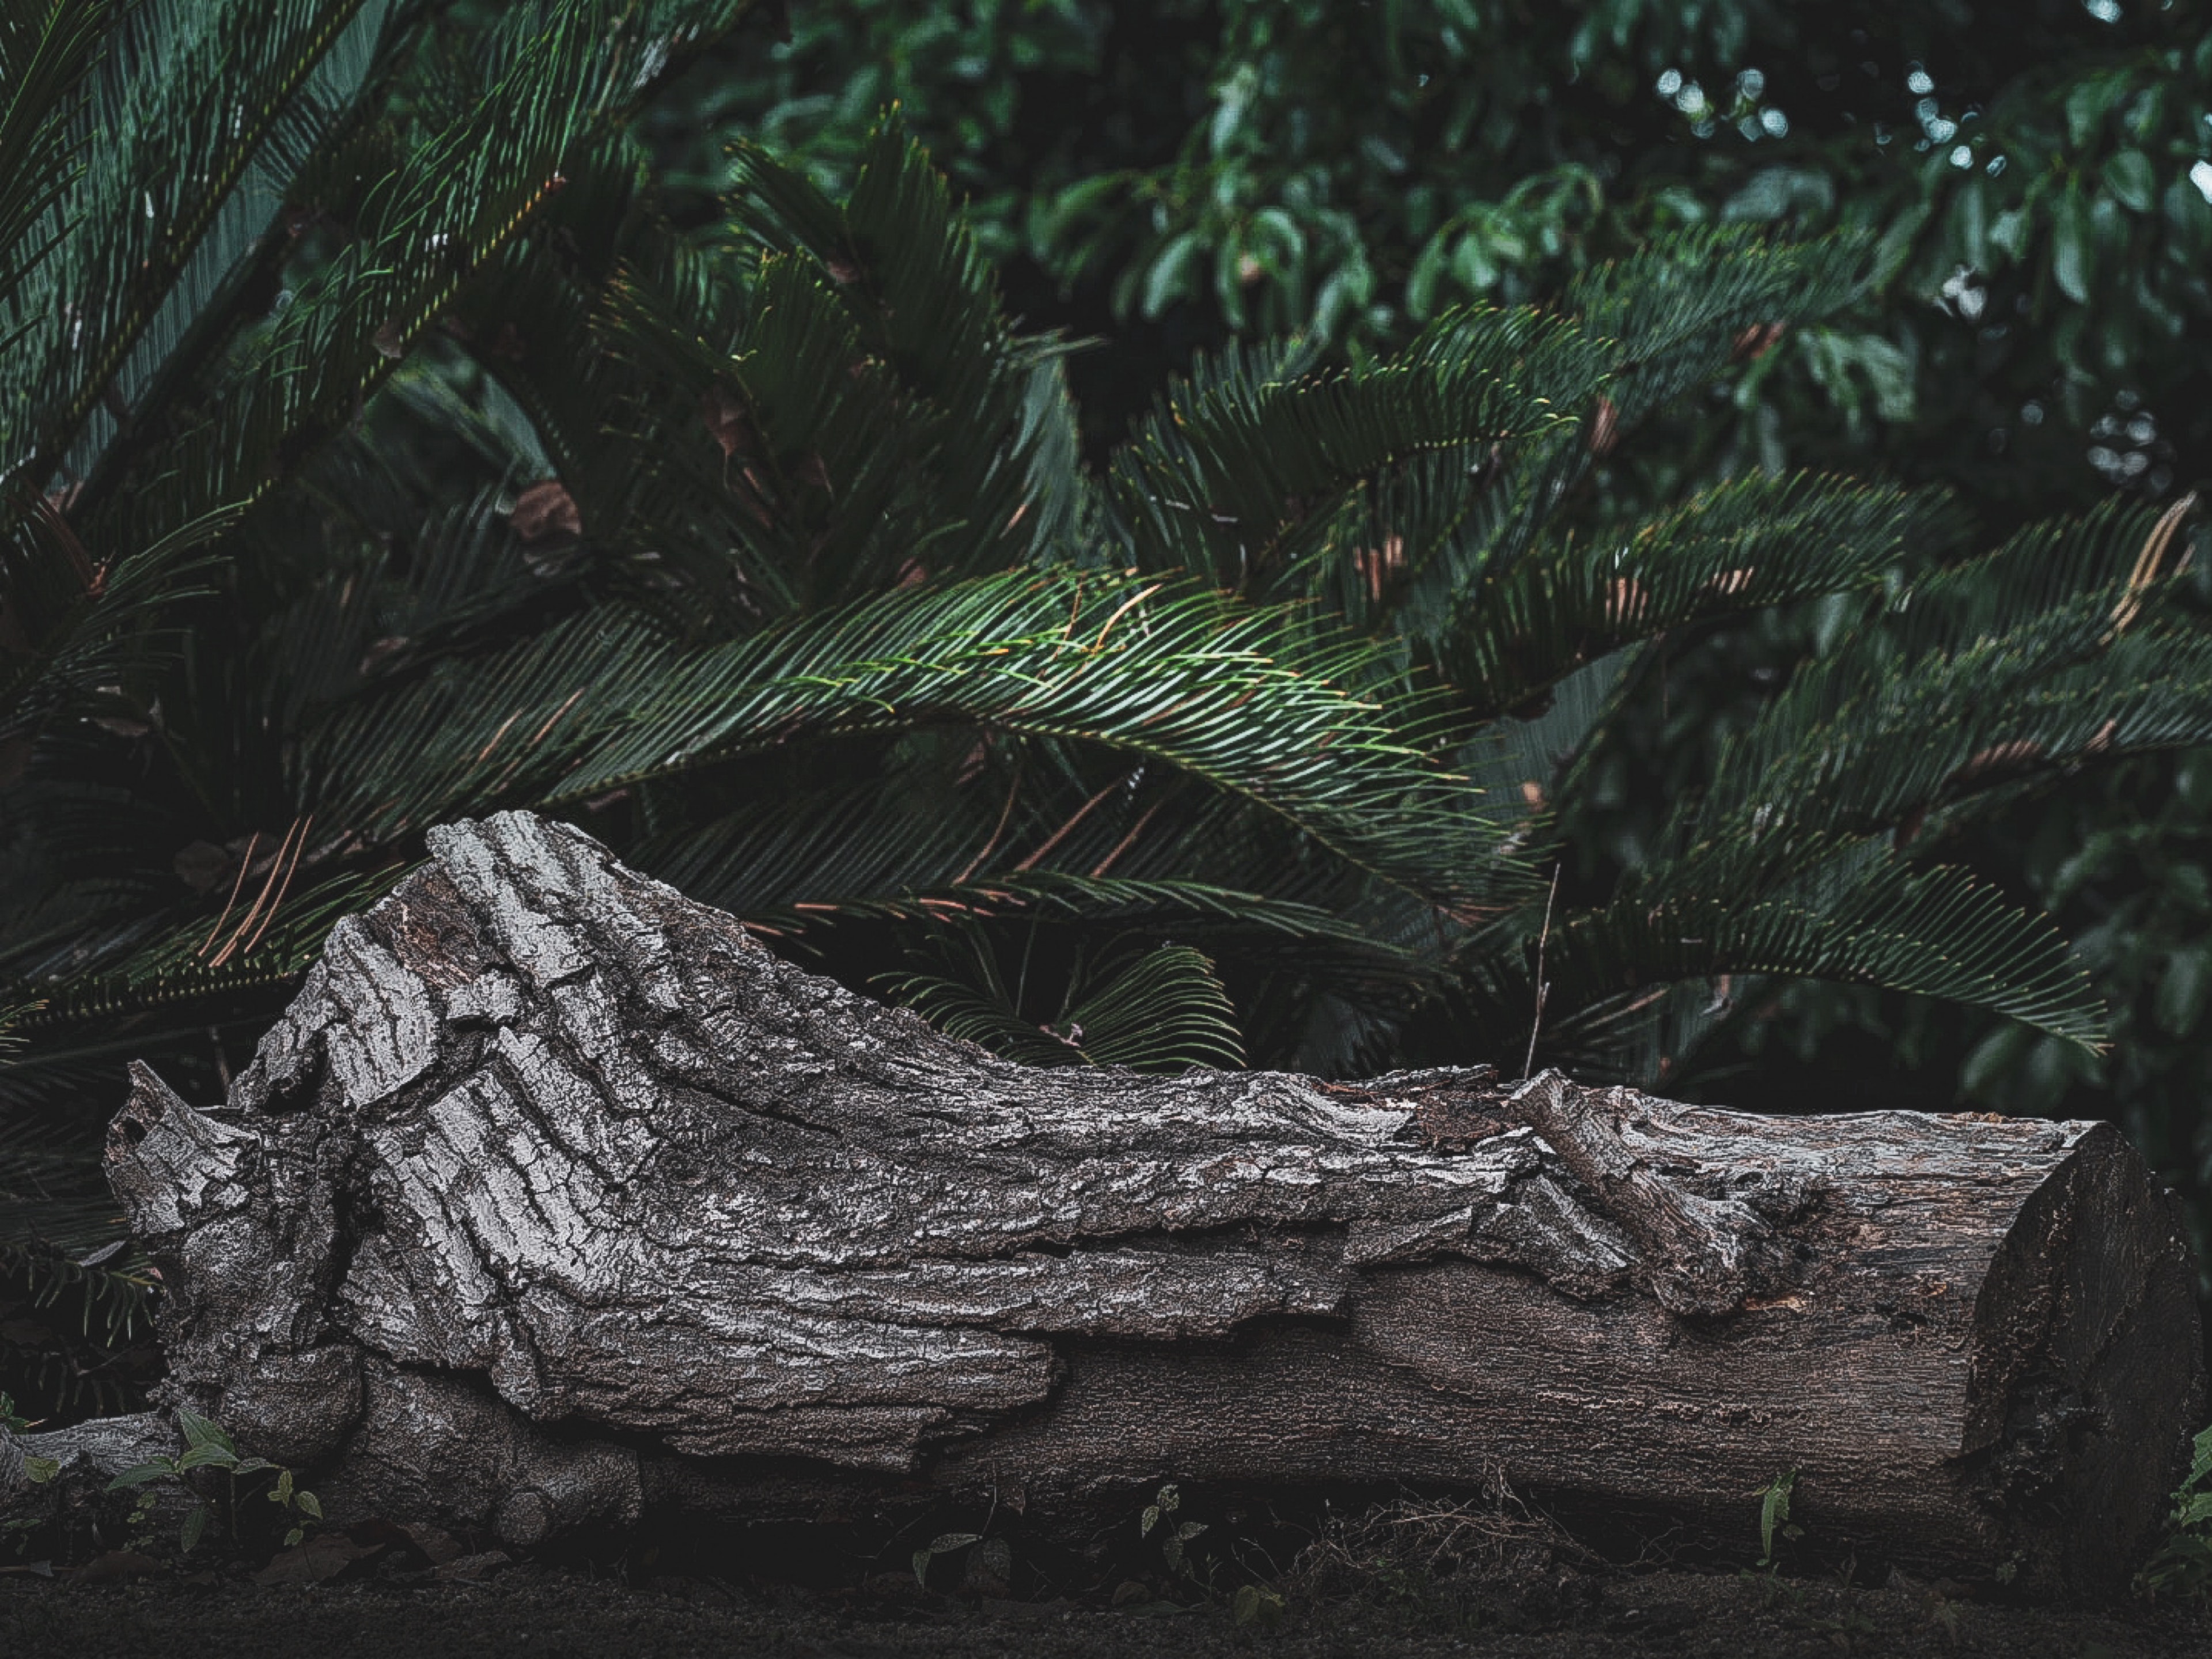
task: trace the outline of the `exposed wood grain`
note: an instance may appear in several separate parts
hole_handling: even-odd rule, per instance
[[[1748,1538],[1759,1484],[1794,1467],[1808,1525],[1893,1559],[2063,1589],[2109,1587],[2146,1546],[2201,1389],[2191,1264],[2167,1200],[2108,1126],[1895,1113],[1786,1119],[1705,1109],[1545,1076],[1509,1090],[1480,1068],[1339,1083],[1258,1072],[1159,1077],[1013,1066],[774,957],[730,918],[633,872],[570,828],[507,813],[432,832],[433,861],[368,915],[340,923],[297,999],[221,1106],[196,1110],[143,1066],[109,1140],[110,1179],[162,1272],[172,1392],[348,1506],[491,1527],[518,1544],[659,1504],[758,1514],[838,1495],[994,1486],[1072,1504],[1166,1477],[1267,1484],[1476,1480],[1501,1464],[1521,1489],[1668,1518],[1692,1536]]]

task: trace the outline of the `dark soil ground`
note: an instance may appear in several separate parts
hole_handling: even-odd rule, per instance
[[[20,1574],[0,1579],[0,1656],[129,1656],[129,1659],[401,1655],[410,1659],[503,1656],[652,1656],[781,1659],[977,1659],[985,1655],[1038,1656],[1038,1659],[1275,1655],[1291,1659],[1376,1655],[1469,1656],[1471,1659],[1788,1659],[1793,1656],[2002,1655],[2005,1659],[2136,1659],[2212,1653],[2212,1620],[2201,1611],[2123,1604],[2100,1611],[2055,1611],[1978,1604],[1901,1580],[1882,1589],[1847,1589],[1832,1582],[1679,1571],[1573,1573],[1506,1586],[1453,1581],[1321,1598],[1295,1594],[1273,1629],[1240,1628],[1229,1605],[1101,1607],[922,1593],[884,1577],[868,1589],[823,1592],[664,1576],[638,1587],[524,1564],[477,1583],[364,1581],[260,1585],[241,1573],[50,1581]]]

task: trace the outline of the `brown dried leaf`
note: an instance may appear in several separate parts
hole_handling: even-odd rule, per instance
[[[583,533],[580,509],[565,486],[556,478],[532,484],[521,492],[510,514],[510,524],[519,538],[526,544],[536,544],[559,538],[576,538]]]
[[[702,422],[726,459],[743,452],[757,455],[761,448],[758,436],[742,399],[731,389],[719,383],[709,386],[701,396],[699,406]]]
[[[1596,402],[1587,441],[1588,452],[1596,458],[1602,459],[1610,453],[1618,441],[1618,410],[1613,400],[1601,395]]]

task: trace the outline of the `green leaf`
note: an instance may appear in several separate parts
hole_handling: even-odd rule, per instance
[[[180,1549],[188,1554],[200,1543],[207,1525],[208,1510],[204,1504],[194,1507],[185,1517],[180,1528],[179,1537]]]
[[[2105,165],[2103,178],[2107,189],[2124,207],[2139,213],[2149,212],[2154,204],[2154,179],[2151,160],[2141,150],[2129,149],[2116,153]]]
[[[2053,216],[2051,271],[2061,290],[2077,303],[2088,302],[2094,268],[2094,254],[2088,209],[2077,182],[2069,185],[2055,206]]]
[[[313,1492],[302,1489],[294,1493],[294,1504],[301,1511],[318,1521],[323,1520],[323,1511],[319,1499]]]
[[[1775,1559],[1774,1543],[1778,1528],[1784,1529],[1785,1537],[1789,1535],[1786,1527],[1790,1513],[1792,1493],[1800,1472],[1793,1468],[1771,1481],[1761,1490],[1759,1529],[1762,1549],[1761,1565],[1771,1565]]]
[[[191,1446],[177,1461],[177,1468],[179,1472],[211,1465],[234,1469],[238,1461],[234,1452],[219,1444],[202,1443]]]
[[[26,1455],[23,1460],[23,1467],[27,1480],[33,1485],[45,1484],[54,1479],[60,1470],[61,1463],[58,1459]]]
[[[1285,1601],[1279,1593],[1255,1584],[1248,1583],[1239,1587],[1232,1599],[1234,1622],[1239,1629],[1273,1630],[1280,1625],[1285,1611]]]
[[[1141,303],[1142,314],[1148,319],[1156,318],[1182,296],[1189,281],[1189,273],[1201,248],[1199,233],[1194,229],[1182,231],[1170,240],[1154,258],[1146,278]]]
[[[181,1407],[177,1413],[178,1423],[190,1449],[215,1448],[236,1458],[236,1448],[230,1436],[217,1423]]]
[[[136,1466],[116,1476],[105,1490],[111,1491],[143,1486],[155,1480],[175,1476],[179,1470],[176,1463],[169,1460],[162,1459]]]
[[[2194,1029],[2204,1009],[2208,991],[2212,991],[2212,946],[2197,945],[2177,947],[2169,958],[2155,994],[2154,1013],[2160,1027],[2172,1036],[2181,1036]]]

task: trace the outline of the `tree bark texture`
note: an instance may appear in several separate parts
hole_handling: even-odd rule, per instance
[[[518,1545],[659,1504],[743,1516],[813,1512],[826,1498],[994,1488],[1012,1503],[1079,1505],[1170,1478],[1267,1486],[1511,1482],[1561,1504],[1650,1516],[1691,1540],[1750,1540],[1762,1484],[1797,1468],[1796,1519],[1831,1546],[2064,1594],[2119,1583],[2150,1542],[2202,1390],[2191,1265],[2168,1199],[2110,1126],[1894,1112],[1767,1118],[1540,1078],[1509,1087],[1482,1067],[1340,1083],[1261,1072],[1157,1076],[1016,1066],[776,958],[733,920],[628,869],[580,831],[518,813],[433,831],[431,861],[367,915],[339,923],[295,1001],[219,1106],[197,1110],[142,1066],[107,1147],[111,1182],[160,1269],[171,1399],[218,1419],[252,1451],[308,1470],[331,1508],[489,1529]]]

